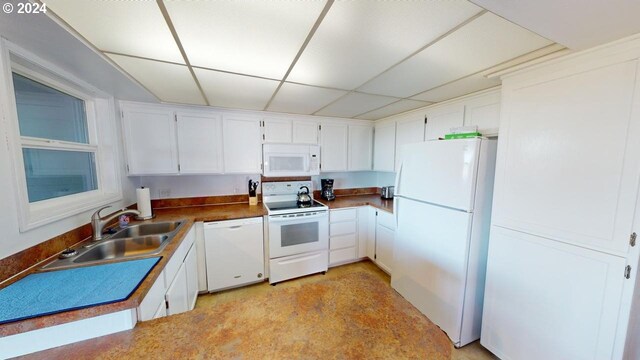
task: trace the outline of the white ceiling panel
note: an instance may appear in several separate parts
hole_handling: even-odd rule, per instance
[[[349,118],[381,107],[396,101],[398,100],[397,98],[375,95],[359,93],[354,92],[343,97],[316,113],[315,115],[342,117]]]
[[[335,2],[289,76],[288,80],[303,83],[351,90],[383,71],[474,15],[483,9],[463,0],[456,1],[405,1],[347,1]]]
[[[471,0],[474,2],[499,15],[511,21],[568,47],[572,49],[583,49],[601,44],[640,32],[640,1],[624,0],[546,0],[524,1],[484,0]]]
[[[311,114],[326,105],[347,93],[346,91],[309,86],[290,83],[284,83],[267,110],[272,111],[303,114]]]
[[[279,83],[278,81],[251,77],[209,70],[195,68],[194,70],[199,81],[211,105],[230,108],[236,108],[258,110],[263,110],[269,100],[273,94]]]
[[[362,115],[355,117],[358,119],[372,120],[376,120],[384,118],[418,108],[426,106],[432,104],[429,102],[417,101],[404,99],[397,102],[388,105],[382,108],[371,111]]]
[[[499,85],[501,82],[498,77],[492,78],[487,78],[481,74],[477,74],[440,86],[417,95],[410,99],[434,102],[438,102],[443,101],[482,90]]]
[[[402,97],[407,97],[491,67],[503,62],[548,45],[552,42],[490,13],[486,13],[445,38],[358,89],[370,93]]]
[[[102,50],[144,57],[179,63],[185,63],[164,18],[155,1],[87,1],[47,0],[45,5],[96,47]]]
[[[190,104],[204,105],[205,102],[191,74],[186,66],[166,63],[118,55],[108,54],[111,59],[150,91],[163,101],[170,102]]]
[[[285,74],[323,8],[325,2],[317,1],[280,1],[274,2],[264,1],[166,1],[165,3],[175,28],[192,65],[257,76],[281,79]]]

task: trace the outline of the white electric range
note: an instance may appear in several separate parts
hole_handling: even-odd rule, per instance
[[[310,205],[302,205],[297,202],[297,194],[304,186],[308,187],[312,197],[312,181],[294,181],[292,182],[268,182],[262,184],[263,203],[267,211],[267,215],[269,263],[269,280],[271,284],[302,276],[320,272],[326,272],[328,268],[328,249],[329,245],[328,226],[328,207],[314,200]]]

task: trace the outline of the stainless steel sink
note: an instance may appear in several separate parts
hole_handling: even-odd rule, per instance
[[[169,236],[165,235],[152,235],[142,237],[106,240],[92,247],[81,255],[76,257],[72,263],[81,263],[104,260],[110,259],[125,258],[135,256],[152,254],[161,252],[168,242]]]
[[[148,223],[135,225],[130,226],[114,234],[110,239],[129,238],[141,237],[151,235],[155,235],[168,233],[172,232],[178,228],[182,223],[181,221],[176,221],[174,222]]]
[[[122,230],[103,240],[86,243],[74,249],[76,253],[66,258],[60,258],[42,267],[41,270],[48,270],[64,268],[69,268],[97,264],[108,261],[114,261],[154,255],[161,253],[167,245],[171,242],[184,223],[184,221],[175,221],[171,222],[145,223],[134,225]]]

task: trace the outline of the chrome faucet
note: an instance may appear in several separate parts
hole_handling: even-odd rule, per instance
[[[92,237],[93,241],[97,241],[102,240],[102,235],[103,227],[115,218],[125,214],[134,214],[139,216],[140,214],[139,210],[128,209],[124,209],[104,218],[101,218],[99,213],[103,210],[112,206],[104,206],[92,214],[91,221],[93,231],[93,235]]]

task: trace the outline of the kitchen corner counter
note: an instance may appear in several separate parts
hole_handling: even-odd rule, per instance
[[[321,198],[315,199],[325,205],[326,205],[331,209],[336,209],[352,207],[366,206],[368,205],[393,214],[393,199],[382,199],[379,194],[364,194],[362,195],[351,195],[337,196],[334,200],[330,201]]]
[[[63,312],[4,324],[0,325],[0,337],[4,337],[48,327],[67,323],[124,310],[133,309],[138,307],[156,280],[161,274],[168,262],[176,251],[195,222],[204,221],[215,221],[265,216],[266,212],[262,203],[251,207],[248,203],[236,203],[228,204],[154,209],[156,219],[144,221],[140,223],[161,222],[175,220],[184,220],[185,224],[161,253],[144,257],[162,256],[162,258],[141,283],[131,296],[125,300],[119,302]],[[40,269],[45,264],[39,264],[20,276],[21,278]],[[77,243],[74,247],[81,246]]]

